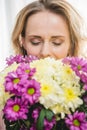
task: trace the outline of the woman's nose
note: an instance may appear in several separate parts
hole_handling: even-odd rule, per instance
[[[47,43],[44,43],[41,49],[40,55],[40,59],[41,58],[51,57],[51,52],[49,43],[45,42]]]

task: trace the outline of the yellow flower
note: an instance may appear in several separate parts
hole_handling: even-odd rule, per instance
[[[57,60],[50,58],[46,58],[44,59],[37,60],[33,62],[32,62],[30,66],[36,68],[36,72],[34,76],[34,77],[37,81],[41,83],[41,96],[39,100],[41,104],[43,104],[45,108],[50,108],[57,113],[57,112],[61,112],[62,115],[64,115],[64,113],[70,112],[70,108],[74,111],[78,106],[82,104],[82,100],[78,97],[81,96],[80,86],[79,83],[80,79],[79,78],[72,69],[69,65],[64,65],[62,62],[62,60]]]
[[[41,95],[43,96],[47,96],[47,95],[52,93],[53,91],[53,86],[52,86],[49,84],[45,83],[44,85],[44,82],[41,86]]]
[[[47,108],[48,108],[54,105],[58,102],[57,89],[57,88],[54,83],[55,82],[53,82],[49,80],[45,79],[46,80],[42,80],[41,83],[41,88],[40,92],[41,90],[41,95],[39,99],[39,102],[45,106]]]
[[[59,114],[57,113],[61,114],[62,118],[66,117],[65,116],[65,114],[70,114],[70,110],[68,109],[67,111],[61,104],[57,104],[49,108],[56,114]]]
[[[67,101],[70,101],[75,100],[75,99],[78,95],[70,88],[66,88],[65,91],[65,96]]]
[[[13,64],[12,65],[7,67],[2,71],[0,73],[0,110],[2,110],[3,109],[6,102],[8,98],[12,96],[13,95],[6,93],[8,92],[5,92],[4,82],[5,80],[5,76],[6,76],[8,72],[15,71],[17,69],[18,65],[18,64],[15,63]]]
[[[81,96],[81,94],[80,87],[74,86],[63,86],[63,94],[59,96],[62,96],[64,99],[62,105],[63,106],[68,110],[70,108],[73,110],[71,111],[75,111],[76,108],[80,106],[83,102],[82,99],[81,100],[79,96]]]

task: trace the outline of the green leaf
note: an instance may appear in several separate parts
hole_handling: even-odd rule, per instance
[[[30,123],[29,119],[27,120],[23,120],[21,121],[23,125],[24,124],[27,128],[30,128]]]
[[[51,110],[47,109],[45,111],[46,115],[46,119],[47,117],[48,121],[51,121],[53,116],[54,116],[53,112]]]
[[[38,118],[37,123],[37,130],[43,130],[44,123],[45,113],[45,109],[42,109]]]

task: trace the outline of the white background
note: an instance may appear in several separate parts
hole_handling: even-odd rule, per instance
[[[11,46],[11,34],[14,24],[15,24],[16,16],[20,9],[22,8],[29,3],[33,1],[36,1],[34,0],[0,0],[0,72],[5,66],[5,61],[6,57],[7,57],[12,54],[13,54],[13,52]],[[84,19],[86,24],[87,22],[87,0],[66,0],[69,2],[73,5]]]

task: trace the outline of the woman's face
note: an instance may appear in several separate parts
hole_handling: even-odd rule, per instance
[[[44,11],[45,12],[40,12],[29,17],[27,23],[25,33],[25,37],[23,39],[23,45],[25,49],[26,50],[28,55],[34,55],[38,57],[38,58],[53,57],[57,59],[63,58],[67,56],[69,51],[70,45],[70,37],[68,27],[66,22],[62,16],[60,15],[54,14],[50,12]]]

